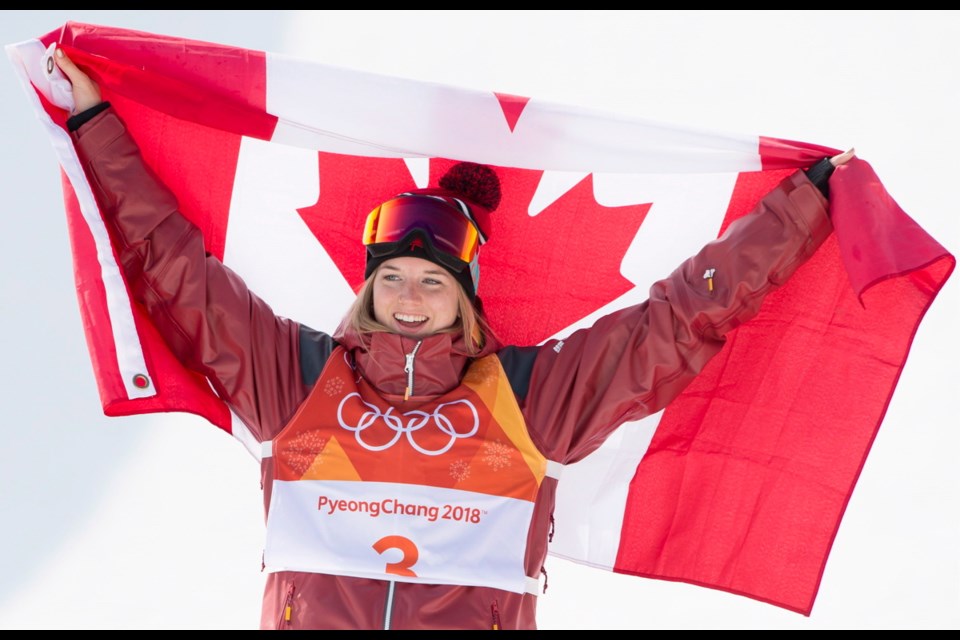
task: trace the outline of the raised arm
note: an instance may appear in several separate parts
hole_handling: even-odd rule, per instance
[[[833,231],[827,212],[826,181],[834,167],[854,157],[851,150],[813,167],[809,172],[798,171],[781,182],[752,212],[733,222],[723,234],[650,289],[648,301],[601,318],[592,327],[577,331],[563,341],[551,341],[533,351],[523,349],[513,362],[527,360],[530,380],[522,397],[523,408],[532,434],[547,457],[566,463],[575,462],[594,450],[620,425],[659,411],[684,390],[711,358],[721,350],[727,333],[755,315],[766,295],[786,281],[807,260]]]
[[[105,103],[95,82],[58,49],[57,63],[72,83],[76,108],[68,121],[77,151],[99,204],[132,295],[146,311],[172,351],[184,365],[206,376],[222,399],[226,401],[258,440],[268,439],[286,422],[306,392],[299,376],[299,325],[276,316],[266,303],[248,290],[242,279],[206,251],[201,231],[180,213],[175,195],[154,175],[120,117]]]

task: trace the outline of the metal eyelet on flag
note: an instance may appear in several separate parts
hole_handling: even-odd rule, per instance
[[[135,387],[139,389],[145,389],[149,387],[150,383],[149,379],[146,375],[138,373],[133,376],[132,382]]]

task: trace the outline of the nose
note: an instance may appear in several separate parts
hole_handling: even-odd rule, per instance
[[[400,291],[400,299],[406,301],[417,301],[421,298],[419,288],[416,283],[409,280],[405,280]]]

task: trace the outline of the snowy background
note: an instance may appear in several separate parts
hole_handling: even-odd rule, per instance
[[[508,11],[6,11],[0,12],[0,45],[45,35],[69,20],[134,29],[304,57],[340,66],[477,89],[516,94],[706,129],[764,135],[857,150],[874,168],[895,200],[950,252],[960,255],[956,150],[960,148],[960,11]],[[260,620],[262,508],[257,464],[236,441],[194,417],[173,415],[110,419],[103,417],[80,322],[56,159],[9,63],[1,64],[3,143],[0,174],[5,210],[0,216],[0,396],[5,440],[0,475],[0,629],[254,629]],[[554,558],[548,559],[549,586],[539,603],[540,628],[956,629],[960,624],[960,495],[957,469],[960,419],[952,404],[960,395],[958,331],[960,276],[954,274],[922,322],[900,381],[839,530],[810,618],[748,599],[695,586],[609,574]]]

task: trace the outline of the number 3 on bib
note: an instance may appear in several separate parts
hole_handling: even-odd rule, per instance
[[[403,555],[400,561],[386,564],[385,572],[388,574],[412,577],[417,577],[417,575],[410,567],[414,566],[419,558],[419,552],[415,543],[406,537],[395,535],[390,535],[382,538],[372,545],[374,550],[381,554],[390,549],[399,549]]]

